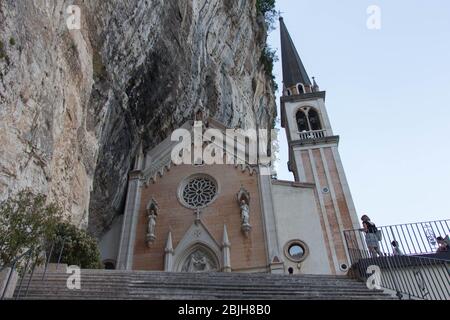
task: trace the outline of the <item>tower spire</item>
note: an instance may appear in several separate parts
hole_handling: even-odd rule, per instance
[[[293,42],[282,17],[280,17],[281,42],[282,60],[283,75],[284,87],[289,88],[295,86],[300,83],[306,86],[311,86],[311,82],[309,77],[298,53]]]

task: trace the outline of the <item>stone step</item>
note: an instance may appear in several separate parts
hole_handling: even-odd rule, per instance
[[[138,288],[157,288],[161,287],[168,288],[176,288],[183,287],[188,288],[192,287],[201,288],[211,288],[209,287],[217,288],[232,289],[236,288],[246,290],[259,290],[263,289],[274,290],[329,290],[338,288],[342,290],[368,290],[363,284],[353,285],[348,285],[340,286],[326,285],[319,283],[318,284],[289,286],[262,284],[249,285],[225,283],[217,283],[213,284],[203,283],[160,283],[156,282],[150,283],[146,282],[140,283],[131,282],[123,283],[125,282],[117,283],[98,282],[82,281],[82,288],[103,288],[107,289],[112,288],[112,289],[125,287]],[[41,281],[39,282],[31,282],[30,286],[36,288],[66,288],[66,282],[58,282],[54,283],[50,282]]]
[[[233,280],[221,281],[213,281],[201,279],[197,280],[193,279],[146,279],[142,280],[130,279],[116,279],[90,278],[82,276],[81,280],[86,283],[109,284],[116,285],[114,284],[132,283],[136,285],[155,285],[153,284],[175,285],[186,284],[184,285],[194,284],[217,285],[223,285],[256,286],[264,285],[285,287],[288,286],[314,286],[318,285],[325,286],[341,286],[356,287],[363,286],[363,283],[350,281],[348,282],[320,281],[310,282],[280,282],[282,281],[270,282],[266,281],[262,282],[237,281]],[[62,278],[47,278],[43,280],[40,278],[33,278],[31,281],[32,284],[38,284],[42,282],[58,284],[59,283],[66,283],[68,277]],[[24,278],[24,283],[28,282],[30,278]]]
[[[339,291],[333,292],[298,292],[294,293],[278,292],[249,292],[245,291],[239,292],[234,292],[226,291],[222,292],[214,290],[204,290],[200,291],[190,290],[178,290],[171,292],[170,290],[169,292],[162,290],[150,292],[146,291],[126,291],[105,293],[104,291],[87,291],[83,290],[81,291],[67,291],[63,292],[43,291],[30,291],[28,297],[38,296],[61,297],[98,297],[106,299],[113,297],[121,297],[150,299],[165,296],[187,296],[196,297],[196,299],[202,299],[210,297],[214,299],[235,297],[240,298],[272,298],[273,296],[284,297],[293,297],[297,298],[302,297],[335,297],[339,296],[344,297],[355,297],[355,296],[368,298],[377,297],[385,297],[381,292],[351,292],[343,293]]]
[[[257,273],[252,274],[250,273],[195,273],[191,274],[183,273],[170,273],[150,271],[128,271],[106,270],[86,270],[84,269],[80,271],[82,275],[111,276],[117,276],[124,277],[122,276],[132,277],[136,276],[141,277],[147,276],[154,277],[163,277],[172,278],[176,277],[187,278],[185,277],[194,278],[227,278],[242,279],[240,278],[249,279],[302,279],[300,280],[309,279],[318,279],[322,280],[326,279],[341,280],[347,281],[350,279],[345,276],[321,275],[294,275],[290,276],[284,275],[276,275]],[[47,276],[52,275],[58,276],[59,275],[64,276],[68,275],[62,271],[57,272],[51,272],[47,273]],[[34,272],[38,274],[42,275],[42,273]]]
[[[132,297],[128,296],[104,297],[100,296],[83,296],[78,298],[70,296],[47,296],[42,295],[38,296],[30,296],[23,298],[19,298],[22,300],[103,300],[137,300],[141,301],[150,300],[162,300],[166,301],[169,300],[196,301],[219,300],[217,297],[206,297],[200,298],[196,295],[188,296],[183,295],[177,296],[174,295],[158,296]],[[307,296],[303,297],[293,296],[288,297],[284,296],[258,297],[258,296],[243,298],[244,297],[229,296],[225,297],[221,297],[220,300],[228,301],[232,301],[236,300],[245,301],[293,300],[293,301],[306,300],[349,300],[360,300],[364,301],[371,300],[398,300],[385,296],[364,297],[358,296],[331,296],[327,297],[317,296]]]
[[[251,294],[256,293],[268,294],[275,293],[286,294],[309,293],[323,293],[328,294],[329,292],[343,294],[355,293],[366,294],[376,293],[376,291],[370,291],[365,288],[344,288],[336,287],[331,290],[328,288],[313,287],[307,288],[273,288],[269,287],[253,288],[244,288],[236,286],[232,287],[196,286],[173,286],[169,287],[165,286],[145,287],[126,286],[120,287],[108,287],[84,285],[81,291],[72,291],[63,286],[56,287],[54,286],[31,286],[28,293],[37,292],[51,292],[55,294],[69,292],[102,292],[106,294],[125,291],[142,292],[140,293],[149,292],[163,292],[189,291],[198,292],[208,291],[221,292],[243,292]]]
[[[221,283],[225,282],[230,283],[261,283],[259,282],[278,284],[299,284],[318,283],[316,282],[331,284],[344,284],[359,283],[358,281],[349,279],[345,280],[341,279],[320,279],[312,280],[299,278],[295,279],[283,278],[285,279],[255,279],[249,278],[245,279],[223,278],[225,279],[209,278],[176,277],[147,276],[137,277],[131,277],[109,276],[81,274],[82,279],[90,280],[95,279],[99,281],[131,281],[137,279],[140,281],[145,281],[154,282],[154,281],[178,283],[182,281],[215,283]],[[47,275],[45,278],[46,281],[66,281],[69,275],[65,274],[59,275]],[[33,275],[33,281],[41,279],[43,278],[39,275]],[[27,276],[24,280],[28,280]]]
[[[201,290],[210,288],[214,288],[216,290],[236,290],[254,292],[266,290],[265,291],[304,292],[310,292],[314,291],[321,292],[335,291],[338,290],[342,292],[364,292],[368,289],[363,286],[348,287],[336,286],[331,287],[329,286],[322,286],[318,285],[314,286],[300,286],[290,287],[274,286],[260,285],[256,287],[232,285],[204,285],[196,284],[188,285],[182,284],[174,285],[156,285],[158,284],[150,285],[129,285],[125,284],[121,285],[102,285],[86,283],[82,283],[82,290],[96,289],[100,289],[104,291],[119,290],[125,289],[127,288],[137,290],[154,290],[162,288],[163,290],[180,289],[178,288]],[[52,289],[57,290],[67,290],[65,282],[64,284],[52,285],[46,284],[30,285],[30,289],[35,289],[48,290]],[[23,285],[22,288],[27,287]]]
[[[349,294],[360,294],[364,295],[377,293],[362,289],[358,290],[347,290],[339,288],[333,291],[312,289],[308,290],[300,289],[294,290],[270,289],[270,288],[250,290],[251,289],[233,288],[222,288],[200,287],[196,287],[186,288],[182,287],[174,288],[161,287],[157,288],[114,288],[82,287],[82,290],[77,292],[87,293],[92,292],[102,292],[106,295],[124,292],[155,293],[157,292],[162,293],[177,292],[181,291],[186,292],[205,292],[212,291],[218,293],[225,293],[236,292],[248,294],[305,294],[326,294],[330,293]],[[73,292],[65,288],[39,287],[37,288],[33,287],[28,290],[28,294],[37,293],[44,293],[46,292],[54,294],[63,294]]]
[[[267,300],[278,299],[303,300],[312,299],[316,300],[355,299],[374,300],[391,298],[379,291],[371,291],[361,282],[341,276],[320,276],[316,275],[292,276],[263,274],[223,273],[194,274],[133,271],[81,270],[82,290],[67,290],[66,283],[69,275],[61,271],[55,271],[47,273],[44,281],[41,273],[36,273],[30,283],[27,299],[47,299],[104,300],[127,299],[140,300],[250,300]],[[23,294],[29,278],[25,276],[22,289]]]

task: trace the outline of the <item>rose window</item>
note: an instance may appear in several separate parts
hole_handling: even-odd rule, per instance
[[[212,180],[205,177],[198,177],[189,181],[185,186],[182,192],[182,197],[185,203],[191,207],[196,208],[201,208],[206,206],[212,202],[217,193],[217,186]]]

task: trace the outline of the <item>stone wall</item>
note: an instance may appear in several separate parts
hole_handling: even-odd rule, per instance
[[[220,165],[195,167],[188,165],[174,167],[161,178],[147,188],[143,188],[135,242],[133,270],[164,270],[164,251],[169,230],[172,234],[174,249],[197,218],[194,210],[184,207],[180,202],[177,196],[180,183],[186,178],[197,173],[208,174],[216,180],[219,187],[219,191],[217,199],[201,212],[202,221],[205,225],[218,245],[222,245],[224,225],[227,226],[229,239],[231,243],[231,266],[234,271],[244,271],[248,269],[262,269],[267,268],[267,258],[261,209],[257,174],[250,175],[248,171],[244,172],[234,166]],[[250,211],[250,221],[252,230],[247,238],[241,230],[241,221],[240,208],[235,197],[242,186],[251,194]],[[151,199],[155,199],[161,209],[157,218],[156,239],[149,249],[146,243],[147,217],[146,208]]]
[[[74,223],[82,227],[89,226],[93,233],[99,235],[110,226],[115,216],[123,212],[128,175],[139,144],[143,141],[145,149],[152,148],[188,119],[192,119],[195,107],[202,103],[210,114],[231,127],[266,127],[270,127],[276,109],[270,83],[260,62],[261,52],[265,42],[266,33],[261,17],[257,16],[254,0],[173,0],[85,1],[41,0],[25,1],[5,0],[0,2],[0,38],[5,56],[0,61],[0,142],[2,149],[0,156],[0,200],[26,187],[45,193],[61,204]],[[81,7],[81,30],[69,31],[66,26],[66,7],[73,3]]]

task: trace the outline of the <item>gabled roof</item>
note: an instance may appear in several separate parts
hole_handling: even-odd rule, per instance
[[[139,170],[142,170],[142,177],[145,181],[145,184],[155,183],[158,177],[163,177],[166,172],[171,170],[172,166],[174,166],[171,155],[173,147],[180,142],[172,141],[170,136],[154,148],[150,150],[146,153],[146,159],[151,159]],[[239,151],[235,156],[235,162],[234,167],[244,172],[248,172],[251,175],[256,174],[258,166],[249,164],[247,160],[240,157]],[[208,129],[217,129],[225,134],[224,143],[226,140],[227,132],[227,128],[224,124],[217,120],[210,117],[207,120]],[[194,129],[193,125],[193,121],[187,121],[181,128],[189,131],[192,133]],[[242,136],[242,139],[238,139],[237,149],[245,151],[243,153],[247,156],[245,145],[240,144],[240,141],[245,141],[245,136]],[[223,143],[220,144],[214,141],[212,144],[224,151],[224,156],[228,155]],[[235,135],[241,136],[240,132],[235,132]]]

